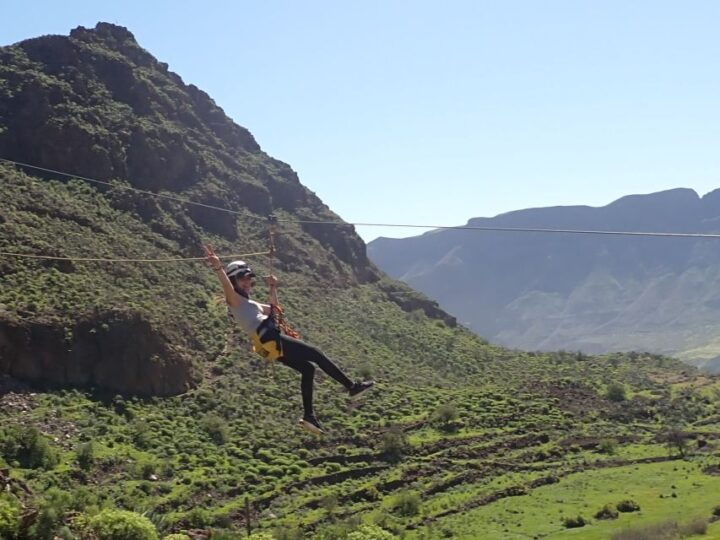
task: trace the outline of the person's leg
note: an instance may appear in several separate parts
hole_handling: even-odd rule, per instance
[[[301,373],[301,391],[305,418],[314,416],[313,401],[313,388],[315,367],[309,362],[303,359],[292,356],[283,356],[277,360]]]
[[[341,369],[322,353],[319,349],[300,340],[283,335],[281,337],[284,358],[301,359],[309,362],[313,362],[325,372],[348,390],[352,388],[354,383],[343,373]]]

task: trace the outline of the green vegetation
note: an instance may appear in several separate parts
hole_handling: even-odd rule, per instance
[[[19,503],[12,498],[5,495],[0,495],[0,538],[13,538],[19,533],[21,513]]]
[[[301,408],[297,373],[278,364],[274,370],[248,351],[247,340],[229,324],[224,307],[213,300],[219,290],[214,276],[201,261],[149,264],[1,258],[0,327],[4,341],[0,363],[0,534],[11,539],[98,536],[106,538],[167,538],[200,528],[214,539],[244,538],[248,524],[255,539],[332,539],[565,537],[582,532],[584,538],[606,538],[626,528],[651,526],[667,518],[682,524],[690,514],[708,520],[719,503],[706,495],[720,492],[720,395],[718,382],[672,359],[637,353],[590,357],[572,352],[530,353],[496,347],[463,329],[421,295],[377,273],[364,256],[364,247],[349,227],[325,228],[283,222],[274,269],[281,279],[280,297],[290,323],[355,377],[376,377],[376,391],[354,404],[334,381],[317,373],[316,409],[329,434],[318,439],[294,427]],[[266,156],[206,98],[175,80],[117,29],[113,39],[88,38],[78,45],[83,61],[67,73],[48,69],[33,46],[3,48],[0,75],[10,81],[0,92],[0,118],[10,118],[15,95],[54,96],[45,123],[97,138],[97,148],[61,136],[63,152],[50,152],[57,140],[41,141],[48,155],[70,155],[79,168],[104,164],[114,187],[96,187],[83,181],[31,176],[5,165],[0,166],[0,251],[83,257],[173,258],[199,256],[199,243],[211,242],[220,254],[260,252],[267,248],[266,214],[271,210],[284,218],[337,219],[294,178],[290,168]],[[240,215],[220,215],[127,191],[114,174],[129,163],[152,172],[129,176],[137,186],[243,210]],[[631,500],[642,509],[605,520],[594,513]],[[189,156],[199,156],[196,174],[162,173]],[[133,146],[119,138],[124,130],[143,142],[133,161],[121,155]],[[270,271],[268,259],[248,258],[259,275]],[[104,67],[129,86],[108,88],[117,78],[98,79]],[[622,385],[624,400],[610,393],[614,385]],[[123,92],[142,92],[122,102]],[[80,160],[80,147],[91,153]]]
[[[72,321],[90,305],[112,305],[113,294],[151,323],[177,350],[185,348],[202,383],[175,397],[143,397],[71,386],[43,391],[17,389],[6,396],[15,405],[1,409],[2,459],[10,466],[14,481],[40,494],[52,487],[72,495],[71,509],[60,498],[46,505],[46,495],[24,496],[21,500],[42,510],[36,528],[56,533],[64,527],[75,530],[65,516],[75,511],[91,517],[113,507],[147,515],[160,535],[191,528],[236,531],[244,528],[244,498],[250,498],[254,527],[347,535],[364,524],[375,524],[391,534],[437,534],[429,531],[478,531],[493,524],[504,510],[476,514],[485,507],[493,509],[590,474],[604,462],[649,469],[648,459],[683,459],[708,468],[716,445],[718,398],[705,388],[714,382],[675,361],[651,355],[580,356],[570,353],[522,353],[491,346],[460,328],[453,328],[436,319],[405,312],[373,284],[356,284],[326,292],[301,272],[282,271],[281,297],[292,324],[352,372],[371,371],[378,379],[378,390],[353,409],[333,382],[318,373],[317,410],[331,434],[321,441],[292,430],[300,405],[296,374],[278,365],[275,375],[247,350],[243,337],[232,331],[220,307],[210,301],[217,288],[210,273],[193,263],[166,267],[130,264],[102,269],[110,275],[123,272],[122,287],[105,278],[101,289],[95,285],[100,265],[78,264],[70,271],[33,261],[5,260],[10,287],[0,291],[6,315],[25,325],[41,319],[66,330],[71,344],[79,331]],[[79,223],[89,206],[96,212],[85,227],[112,227],[113,241],[104,233],[78,232],[77,253],[111,253],[119,243],[164,242],[131,213],[113,209],[107,197],[78,182],[45,182],[35,191],[36,180],[8,171],[6,178],[8,201],[17,201],[1,227],[30,221],[35,211],[21,210],[26,200],[45,201],[48,209],[64,207],[65,219],[44,219],[45,232],[71,239],[70,215]],[[548,523],[550,530],[566,529],[562,519],[591,516],[606,505],[621,502],[619,497],[563,506],[563,514]],[[661,495],[681,509],[690,510],[690,500],[670,488]],[[665,517],[634,492],[626,494],[644,509],[634,514]],[[606,390],[617,380],[628,390],[625,401],[610,400]],[[603,523],[623,522],[622,518],[587,522],[582,531],[607,531]],[[22,242],[37,242],[37,232],[29,223],[23,234],[12,233]],[[543,532],[540,522],[520,520],[518,530]],[[95,333],[112,332],[114,318],[95,326]],[[559,481],[542,488],[532,484],[552,475]],[[178,332],[176,312],[182,312],[189,327]],[[692,477],[697,484],[713,477],[696,469]],[[234,251],[222,238],[215,238],[217,250]],[[406,505],[395,505],[402,493],[411,493]],[[31,297],[41,311],[26,311]],[[510,522],[498,528],[496,537],[502,538]],[[265,260],[250,261],[263,273]],[[472,516],[457,523],[456,513]],[[82,486],[92,478],[92,489]]]
[[[617,402],[625,401],[627,398],[626,393],[626,389],[624,385],[617,383],[613,383],[608,386],[606,394],[607,399]]]
[[[132,512],[117,510],[104,510],[89,520],[87,525],[90,530],[100,538],[108,540],[126,540],[131,538],[137,540],[156,540],[158,536],[154,526],[147,518]]]
[[[7,462],[23,468],[34,469],[38,468],[51,469],[58,463],[57,453],[50,445],[47,438],[40,433],[38,429],[34,427],[8,426],[0,431],[0,454]]]

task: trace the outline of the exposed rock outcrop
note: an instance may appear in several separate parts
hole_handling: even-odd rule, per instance
[[[199,381],[199,373],[194,372],[190,362],[170,346],[164,336],[139,314],[125,311],[108,311],[78,322],[69,336],[56,325],[37,322],[23,323],[0,320],[0,371],[19,378],[59,385],[93,386],[124,393],[144,395],[169,395],[183,392]]]

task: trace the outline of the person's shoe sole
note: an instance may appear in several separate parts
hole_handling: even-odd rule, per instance
[[[304,420],[305,419],[300,419],[298,423],[300,427],[314,434],[324,434],[324,431],[313,424]]]
[[[361,391],[356,394],[350,396],[350,400],[355,400],[362,396],[374,388],[374,384],[370,386]]]

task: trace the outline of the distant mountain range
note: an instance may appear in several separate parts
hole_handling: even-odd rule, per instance
[[[368,245],[368,255],[381,269],[437,300],[442,307],[487,339],[507,346],[535,350],[579,350],[591,353],[636,350],[670,354],[712,370],[720,370],[720,239],[662,238],[455,230],[440,230],[405,239],[379,238]],[[681,188],[651,194],[626,196],[604,207],[574,206],[527,209],[507,213],[491,218],[473,218],[467,225],[497,227],[720,233],[720,189],[701,197],[695,191]]]

